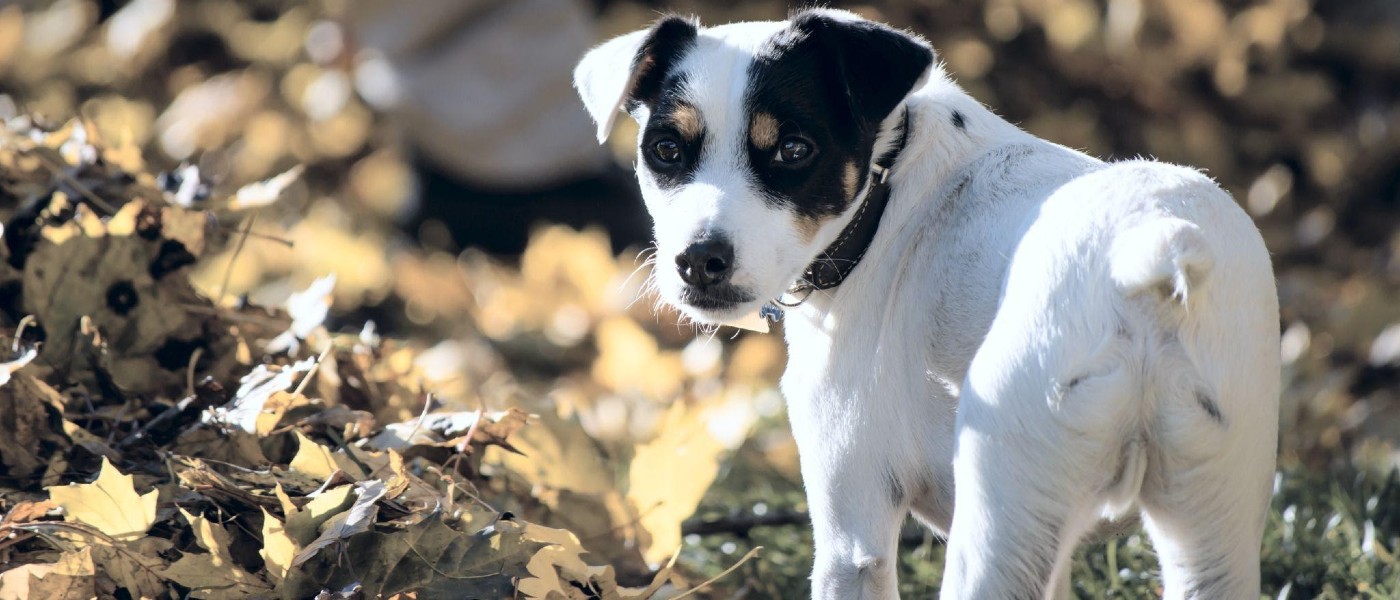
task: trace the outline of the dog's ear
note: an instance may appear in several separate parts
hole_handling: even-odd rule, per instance
[[[593,49],[584,56],[574,71],[574,84],[598,128],[597,132],[599,143],[605,141],[619,112],[625,106],[637,102],[650,105],[659,97],[662,84],[667,74],[693,44],[698,34],[698,24],[692,19],[669,15],[657,21],[652,27],[615,38]]]
[[[817,9],[794,16],[791,26],[803,43],[815,44],[838,74],[840,86],[837,92],[847,100],[857,120],[868,126],[878,126],[904,99],[908,94],[926,81],[935,59],[935,53],[927,42],[915,35],[838,10]]]

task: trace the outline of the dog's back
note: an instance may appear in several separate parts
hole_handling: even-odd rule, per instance
[[[1092,171],[1063,185],[1038,206],[1010,261],[1004,294],[985,341],[975,356],[960,398],[956,506],[996,506],[994,498],[1020,498],[1023,504],[990,511],[956,511],[950,541],[950,590],[962,597],[1021,597],[1019,593],[1044,591],[1045,581],[1063,580],[1074,542],[1102,516],[1118,516],[1136,504],[1162,558],[1166,589],[1176,597],[1233,598],[1258,594],[1258,547],[1274,464],[1279,382],[1277,303],[1269,258],[1257,230],[1233,200],[1206,177],[1190,169],[1146,161],[1128,161]],[[1026,539],[1042,539],[1060,548],[1060,557],[1046,556]]]

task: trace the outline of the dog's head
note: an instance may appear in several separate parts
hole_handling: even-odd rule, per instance
[[[892,143],[892,113],[927,75],[935,55],[923,40],[843,11],[817,10],[798,14],[786,22],[743,23],[703,29],[691,19],[668,16],[647,29],[613,39],[588,53],[575,70],[575,84],[597,124],[600,142],[606,138],[618,113],[625,109],[639,124],[637,172],[654,227],[658,254],[656,275],[663,298],[700,322],[717,323],[745,314],[787,289],[814,258],[836,238],[867,189],[872,161]]]

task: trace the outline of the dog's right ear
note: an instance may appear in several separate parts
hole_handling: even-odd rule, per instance
[[[652,27],[615,38],[593,49],[584,56],[574,71],[574,85],[598,127],[597,134],[600,144],[607,139],[617,115],[624,106],[639,103],[650,105],[658,99],[665,76],[693,44],[698,34],[698,26],[695,20],[676,16],[668,16],[656,22]]]

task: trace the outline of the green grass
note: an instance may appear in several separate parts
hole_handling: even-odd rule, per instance
[[[1328,475],[1289,470],[1278,475],[1264,539],[1262,569],[1264,597],[1270,598],[1307,599],[1400,598],[1400,473]],[[799,598],[808,596],[813,541],[807,525],[754,528],[746,537],[719,534],[690,539],[683,556],[684,564],[699,577],[716,575],[754,546],[766,547],[759,557],[724,579],[712,597],[726,597],[743,590],[748,598]],[[1073,570],[1074,592],[1078,598],[1160,598],[1160,574],[1156,557],[1145,534],[1136,529],[1127,535],[1080,547]],[[713,489],[701,507],[700,515],[710,517],[755,510],[804,509],[801,487],[740,458]],[[922,543],[904,544],[899,557],[900,596],[907,598],[935,597],[942,575],[943,543],[928,534]]]

